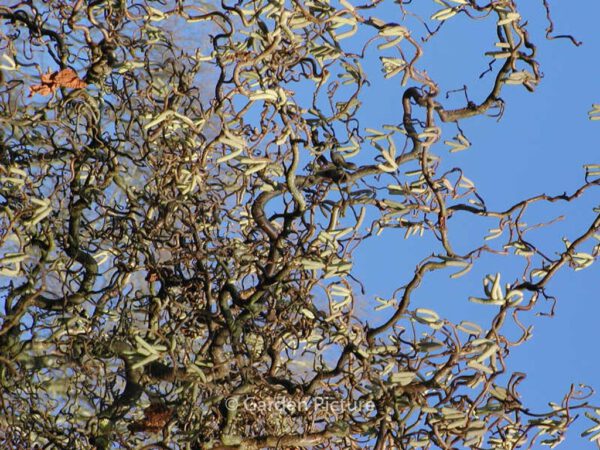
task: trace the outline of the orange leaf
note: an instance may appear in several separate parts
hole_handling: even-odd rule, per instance
[[[37,93],[41,95],[49,95],[55,91],[56,87],[53,86],[51,87],[47,85],[43,84],[39,85],[35,85],[30,87],[30,91],[29,96],[30,97]]]
[[[37,93],[41,95],[49,95],[55,92],[60,87],[79,89],[86,87],[87,83],[79,78],[74,70],[70,68],[67,68],[60,71],[51,73],[50,72],[41,75],[41,84],[31,86],[29,96],[30,97]]]
[[[87,83],[79,78],[74,70],[68,68],[54,74],[54,81],[57,85],[70,88],[79,89],[86,87]]]

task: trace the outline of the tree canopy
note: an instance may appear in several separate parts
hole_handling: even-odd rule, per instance
[[[589,390],[572,388],[541,412],[520,401],[519,386],[525,375],[510,369],[510,351],[532,337],[528,319],[535,311],[551,315],[555,299],[547,286],[559,271],[591,267],[600,252],[600,213],[579,235],[568,237],[560,253],[550,256],[538,247],[531,231],[553,222],[525,223],[533,206],[573,202],[600,184],[600,165],[589,164],[576,191],[535,195],[499,209],[489,208],[466,172],[452,162],[453,155],[472,146],[460,124],[478,116],[501,122],[505,89],[517,90],[525,98],[543,81],[535,44],[541,39],[561,39],[580,45],[574,36],[555,34],[550,5],[545,1],[547,35],[531,34],[515,0],[435,0],[438,10],[427,17],[412,1],[243,0],[206,3],[192,0],[17,0],[0,8],[0,438],[2,448],[128,448],[236,449],[287,448],[510,449],[559,444],[581,409],[594,422],[586,434],[597,439],[600,415],[588,402]],[[447,95],[422,61],[431,45],[442,45],[446,22],[482,23],[498,35],[482,59],[487,95],[471,99],[467,85]],[[431,308],[415,308],[410,300],[440,270],[456,283],[486,256],[518,258],[522,274],[513,280],[494,270],[483,279],[480,295],[466,299],[492,311],[488,323],[450,322]],[[429,254],[408,273],[398,273],[398,288],[386,298],[372,298],[354,267],[359,249],[385,231],[426,241]],[[400,92],[389,123],[372,124],[362,110],[372,83],[388,83]],[[459,220],[494,224],[487,238],[455,242],[453,226]],[[593,105],[591,119],[600,116],[600,105]]]

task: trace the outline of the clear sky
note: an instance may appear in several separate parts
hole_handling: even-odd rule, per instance
[[[583,164],[600,163],[598,148],[600,122],[593,122],[587,117],[593,103],[600,103],[599,76],[600,35],[597,20],[600,15],[600,2],[578,0],[551,2],[556,34],[572,34],[584,44],[577,48],[566,39],[544,40],[546,21],[542,1],[517,1],[523,19],[528,20],[531,38],[538,46],[538,59],[545,77],[533,94],[518,86],[507,86],[501,95],[507,106],[500,123],[492,118],[478,118],[461,121],[461,127],[473,145],[467,151],[451,154],[441,142],[431,150],[443,159],[447,167],[463,167],[491,210],[502,210],[527,197],[543,193],[554,195],[573,192],[584,180]],[[534,325],[533,338],[521,346],[512,349],[508,369],[528,374],[520,389],[525,406],[544,411],[549,401],[560,402],[572,383],[600,386],[599,330],[600,298],[599,293],[600,263],[579,272],[565,267],[549,286],[549,291],[558,298],[555,318],[527,316],[526,325]],[[490,51],[497,40],[490,20],[477,22],[456,16],[447,22],[437,36],[424,45],[424,56],[419,65],[440,85],[442,93],[468,85],[470,98],[479,103],[486,94],[493,79],[490,75],[479,80],[479,74],[487,69],[486,51]],[[410,307],[429,307],[456,323],[467,318],[483,325],[489,323],[490,307],[471,304],[466,298],[481,295],[484,274],[502,272],[504,282],[513,281],[523,268],[522,260],[500,257],[485,257],[478,261],[475,268],[465,277],[449,282],[447,272],[426,279]],[[430,238],[403,240],[404,230],[383,232],[382,238],[368,241],[356,256],[354,268],[367,287],[367,301],[377,295],[388,299],[395,289],[409,280],[416,261],[440,248]],[[531,239],[550,256],[564,250],[561,238],[573,239],[588,228],[596,215],[591,209],[600,205],[600,188],[595,188],[574,203],[544,204],[532,210],[527,223],[564,215],[566,220],[531,234]],[[363,114],[373,125],[398,122],[401,112],[399,78],[373,82],[369,91],[373,101],[365,102]],[[449,234],[460,250],[460,241],[476,243],[496,222],[455,215]],[[580,433],[592,423],[580,417],[560,448],[596,448]],[[425,11],[424,17],[441,8],[432,1],[406,5],[407,9]],[[373,59],[365,69],[370,76],[378,70]],[[456,134],[451,128],[445,128],[444,140]],[[463,93],[450,98],[464,103]],[[397,14],[397,7],[390,5],[390,14]],[[600,404],[600,397],[594,396],[593,403]]]

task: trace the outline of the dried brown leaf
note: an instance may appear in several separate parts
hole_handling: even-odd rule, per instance
[[[158,433],[165,427],[171,418],[174,412],[173,409],[163,405],[157,404],[153,404],[144,410],[144,418],[129,425],[128,428],[131,432],[145,432]]]
[[[77,73],[72,68],[67,68],[60,71],[50,73],[50,72],[41,75],[41,84],[31,86],[29,97],[33,96],[34,94],[49,95],[55,92],[60,87],[79,89],[87,87],[87,83],[78,77]]]

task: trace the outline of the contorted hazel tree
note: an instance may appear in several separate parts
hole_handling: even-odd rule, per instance
[[[0,196],[1,216],[0,436],[3,448],[132,448],[241,449],[276,448],[466,448],[508,449],[560,443],[577,410],[588,409],[584,392],[572,391],[546,411],[531,410],[519,400],[518,386],[524,375],[511,372],[507,362],[510,350],[531,337],[527,322],[539,300],[553,299],[545,287],[560,269],[588,267],[597,258],[599,217],[579,236],[570,236],[561,254],[549,256],[538,250],[524,223],[530,205],[573,201],[600,183],[592,165],[578,191],[556,196],[542,194],[499,209],[489,208],[460,168],[443,171],[440,157],[450,158],[444,140],[456,151],[471,144],[458,126],[475,116],[502,115],[504,89],[533,90],[541,80],[534,41],[514,1],[446,0],[440,10],[410,29],[408,18],[420,13],[412,2],[241,1],[207,6],[198,1],[102,0],[16,0],[12,6],[1,6]],[[487,94],[450,108],[463,94],[447,97],[427,74],[420,57],[444,34],[445,21],[480,19],[498,35],[490,44]],[[429,309],[415,309],[410,300],[435,270],[452,275],[455,284],[485,254],[522,256],[522,277],[504,284],[495,270],[484,281],[484,292],[472,300],[496,314],[489,323],[451,323]],[[398,273],[398,289],[376,303],[353,268],[353,253],[381,230],[410,235],[431,235],[429,257],[417,262],[413,272]],[[369,83],[385,83],[398,91],[398,104],[388,123],[371,124],[360,106],[369,100]],[[491,240],[453,243],[453,222],[465,219],[498,223]],[[323,408],[324,399],[353,407]],[[442,137],[442,124],[457,135]],[[550,11],[547,37],[553,38]]]

